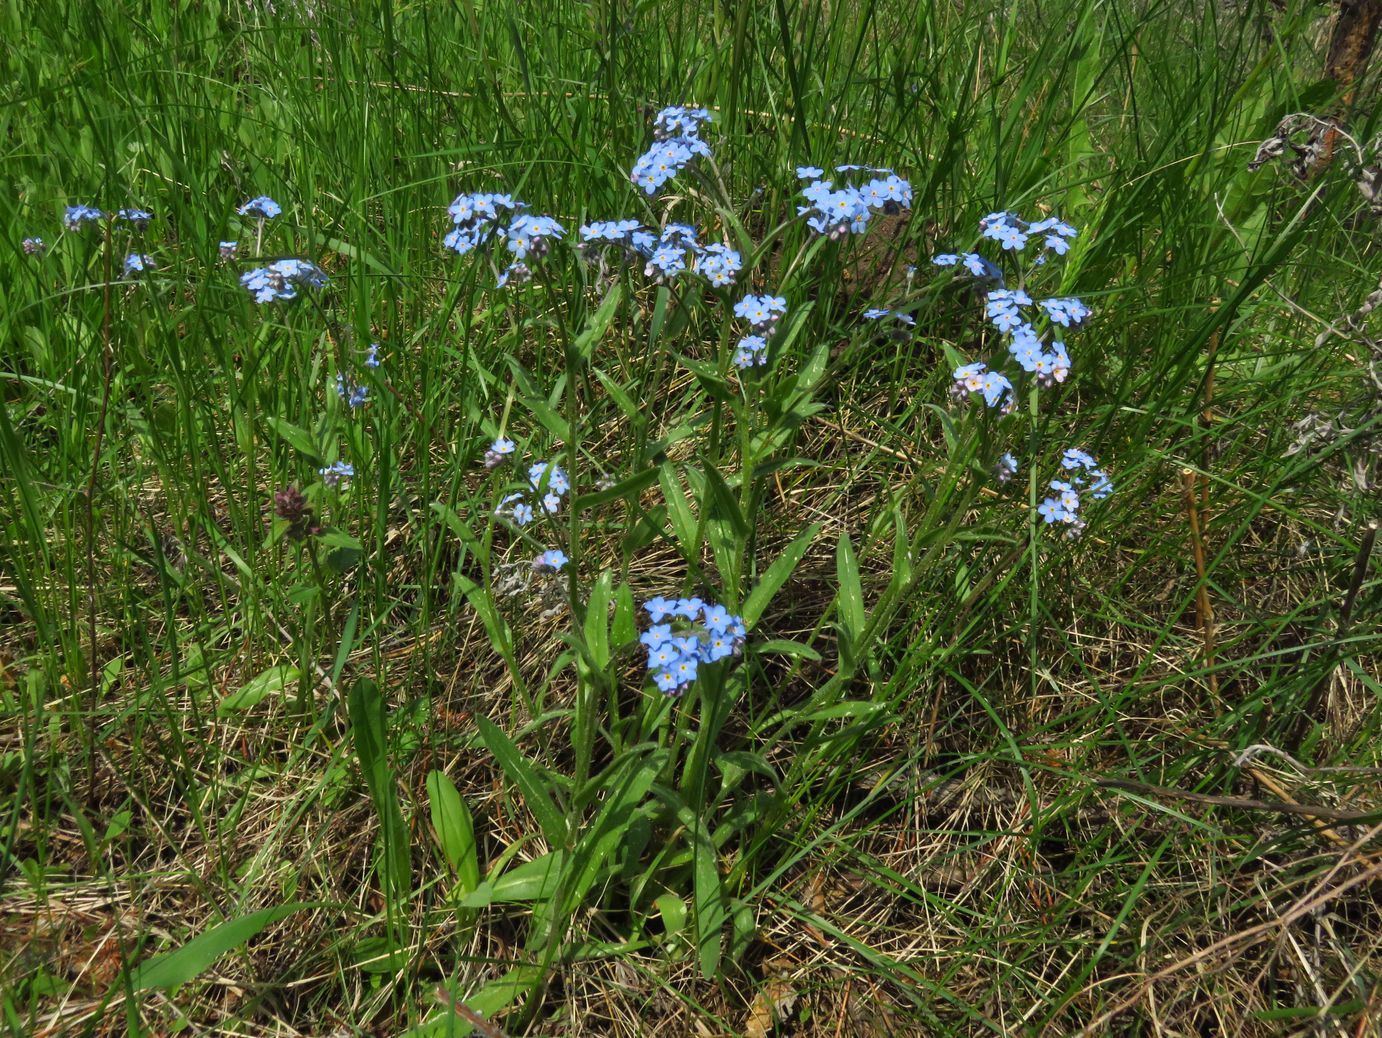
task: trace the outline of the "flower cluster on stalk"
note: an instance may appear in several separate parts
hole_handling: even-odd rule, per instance
[[[767,364],[768,339],[786,312],[787,306],[785,297],[748,294],[735,304],[733,313],[750,324],[750,333],[739,340],[734,357],[734,363],[741,371],[753,367],[761,367]]]
[[[708,109],[682,106],[670,106],[659,112],[654,120],[654,143],[635,161],[629,179],[651,197],[669,180],[678,174],[697,156],[708,156],[711,150],[700,138],[700,127],[711,119]]]
[[[705,602],[699,597],[670,599],[658,596],[643,604],[653,624],[638,639],[647,648],[647,667],[658,689],[669,696],[680,696],[698,676],[699,668],[740,654],[746,639],[746,627],[742,618],[729,612],[724,606]]]
[[[837,187],[834,179],[825,179],[825,170],[809,166],[797,167],[797,177],[807,183],[800,193],[809,204],[798,206],[798,214],[807,216],[807,224],[814,232],[836,239],[852,234],[865,234],[873,216],[879,212],[894,214],[911,207],[912,191],[910,184],[890,169],[853,165],[835,166],[836,174],[866,173],[872,176],[861,184],[853,185],[844,180]]]
[[[257,303],[263,304],[296,299],[300,287],[321,288],[328,283],[328,276],[318,267],[309,261],[289,258],[276,261],[264,267],[251,269],[241,274],[240,281]]]
[[[1100,501],[1110,495],[1113,489],[1111,481],[1090,454],[1078,448],[1068,448],[1063,453],[1061,467],[1070,475],[1064,480],[1052,479],[1048,488],[1055,493],[1044,499],[1038,507],[1038,513],[1046,524],[1065,524],[1066,537],[1077,538],[1087,525],[1081,513],[1082,493]]]

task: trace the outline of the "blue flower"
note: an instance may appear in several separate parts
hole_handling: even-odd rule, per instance
[[[565,234],[564,228],[551,216],[542,216],[518,214],[501,233],[507,240],[507,249],[517,260],[526,260],[531,254],[535,259],[545,256],[550,249],[550,240],[560,240]]]
[[[237,259],[238,247],[237,241],[222,241],[218,243],[218,250],[219,258],[223,261],[229,262]]]
[[[319,473],[323,478],[323,482],[329,489],[337,486],[343,481],[354,477],[355,471],[352,465],[342,461],[336,461],[329,466],[319,469]]]
[[[820,168],[812,166],[798,166],[795,171],[797,178],[801,180],[817,180],[824,177],[824,170]]]
[[[570,486],[567,474],[557,463],[537,462],[529,467],[529,482],[534,490],[542,490],[559,495],[563,495],[569,491]]]
[[[515,452],[516,448],[514,441],[499,436],[486,451],[484,457],[484,464],[487,469],[493,469],[502,463]]]
[[[22,248],[25,255],[40,255],[48,248],[43,239],[38,237],[29,237],[22,240]]]
[[[243,273],[239,278],[242,284],[258,303],[296,299],[298,286],[320,288],[328,282],[327,276],[316,266],[308,261],[296,259],[285,259]]]
[[[675,600],[671,600],[661,596],[657,596],[644,603],[644,608],[656,625],[664,619],[673,615],[677,604]]]
[[[1000,457],[994,471],[995,478],[1001,485],[1013,480],[1019,469],[1018,462],[1011,453],[1004,453]]]
[[[1078,298],[1051,298],[1042,300],[1040,305],[1046,312],[1052,322],[1067,328],[1079,325],[1090,315],[1091,311]]]
[[[129,278],[153,269],[155,265],[151,257],[145,254],[131,253],[124,258],[123,265],[124,276]]]
[[[732,284],[742,268],[742,259],[739,253],[725,244],[713,243],[704,248],[697,256],[695,262],[695,272],[703,276],[715,287],[727,287]]]
[[[666,694],[679,695],[698,677],[700,666],[714,663],[738,654],[746,639],[746,629],[742,618],[729,613],[723,606],[705,602],[697,597],[669,599],[658,596],[645,603],[644,607],[654,622],[652,627],[640,637],[640,642],[648,647],[648,668],[657,687]]]
[[[347,379],[344,374],[338,372],[336,376],[336,386],[338,397],[347,403],[351,409],[357,409],[364,404],[368,396],[368,388],[364,386]]]
[[[367,367],[376,368],[381,366],[382,362],[379,356],[380,347],[380,343],[372,343],[368,348],[366,352],[367,354],[364,362]]]
[[[84,205],[68,206],[64,216],[64,226],[69,231],[78,231],[84,222],[96,222],[104,219],[105,215],[99,208]]]
[[[559,549],[548,549],[535,558],[532,565],[535,570],[555,573],[565,567],[569,560],[566,554]]]
[[[253,216],[261,220],[269,219],[279,216],[282,210],[278,203],[268,196],[259,196],[249,200],[239,207],[237,211],[241,215]]]
[[[117,219],[130,223],[137,231],[143,231],[154,218],[153,212],[137,208],[121,208],[116,215]]]
[[[672,642],[671,624],[654,624],[640,636],[639,641],[644,645],[652,648]],[[665,602],[665,599],[655,599],[651,601]]]

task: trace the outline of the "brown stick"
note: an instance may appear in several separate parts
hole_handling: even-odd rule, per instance
[[[1382,812],[1352,812],[1326,806],[1204,794],[1147,784],[1127,779],[1106,777],[1094,779],[1096,785],[1107,788],[1120,789],[1160,797],[1180,800],[1212,806],[1244,810],[1266,811],[1349,824],[1360,824],[1376,822],[1382,817]]]

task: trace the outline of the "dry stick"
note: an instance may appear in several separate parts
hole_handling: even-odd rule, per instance
[[[1096,778],[1095,784],[1102,787],[1125,790],[1151,796],[1182,800],[1200,804],[1244,810],[1267,811],[1341,823],[1359,824],[1377,822],[1382,812],[1352,812],[1320,805],[1304,804],[1289,800],[1272,801],[1204,794],[1148,784],[1121,778]]]
[[[1182,475],[1193,553],[1198,579],[1196,598],[1196,617],[1201,631],[1203,660],[1211,693],[1217,700],[1218,692],[1217,674],[1214,670],[1214,622],[1212,605],[1208,594],[1206,560],[1197,499],[1197,478],[1194,470],[1187,468],[1182,470]]]
[[[1378,522],[1372,521],[1366,528],[1360,542],[1349,584],[1341,608],[1334,641],[1342,643],[1350,630],[1354,605],[1365,576],[1378,531]],[[1336,666],[1331,666],[1317,681],[1285,744],[1289,752],[1298,754],[1303,741],[1312,723],[1321,712]],[[1323,724],[1324,718],[1318,717]]]

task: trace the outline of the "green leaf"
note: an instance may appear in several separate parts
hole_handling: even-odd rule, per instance
[[[278,437],[311,460],[320,462],[321,456],[311,436],[306,430],[283,419],[275,417],[266,417],[266,422]]]
[[[386,756],[387,734],[386,711],[382,696],[375,681],[359,678],[351,688],[348,699],[351,734],[364,778],[381,820],[383,847],[381,869],[388,894],[400,903],[410,891],[411,877],[409,837]]]
[[[476,889],[461,899],[460,906],[468,908],[479,908],[498,903],[519,903],[547,901],[556,893],[561,881],[567,853],[562,850],[555,850],[509,869],[497,877],[480,883]]]
[[[591,316],[586,326],[579,334],[573,344],[574,352],[584,360],[589,361],[595,348],[608,331],[613,321],[618,305],[622,299],[623,288],[621,283],[616,282],[601,302],[595,313]]]
[[[689,560],[693,560],[699,552],[699,543],[697,539],[697,523],[689,502],[684,492],[676,469],[671,462],[663,463],[660,472],[660,481],[673,529],[685,556]]]
[[[554,849],[564,846],[567,836],[567,820],[549,794],[532,765],[522,754],[505,733],[484,716],[477,716],[476,721],[481,737],[510,779],[519,788],[528,807],[535,817],[549,845]]]
[[[294,665],[281,665],[267,669],[252,679],[237,691],[226,696],[218,704],[216,712],[218,717],[224,717],[236,712],[251,709],[271,693],[278,692],[301,679],[301,671]]]
[[[226,921],[195,937],[179,948],[154,956],[138,966],[131,973],[131,986],[134,991],[173,987],[189,982],[212,965],[225,953],[244,944],[272,923],[310,906],[303,902],[259,910],[249,915]]]
[[[822,659],[821,654],[808,645],[797,641],[785,639],[772,639],[752,646],[757,654],[777,654],[817,662]]]
[[[772,563],[749,595],[741,611],[745,624],[751,627],[760,618],[774,596],[791,576],[820,529],[820,523],[813,523],[788,545],[780,557]]]
[[[609,607],[612,596],[612,573],[608,570],[603,570],[590,590],[585,623],[585,641],[591,660],[596,667],[603,671],[610,661],[609,626]]]
[[[606,489],[578,496],[572,501],[572,507],[577,513],[610,501],[626,498],[635,497],[658,480],[659,473],[657,468],[648,468]]]
[[[432,770],[426,780],[432,824],[444,856],[456,875],[462,892],[468,893],[476,889],[480,881],[480,871],[471,815],[463,799],[448,776],[440,770]]]

